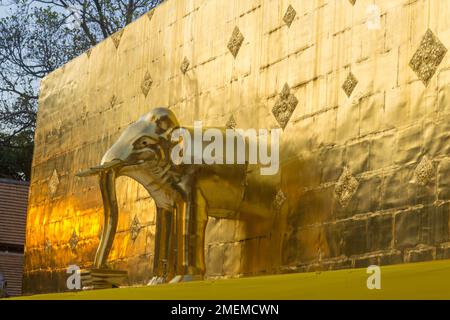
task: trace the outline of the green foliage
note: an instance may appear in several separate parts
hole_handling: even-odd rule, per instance
[[[33,147],[33,132],[30,130],[25,130],[13,136],[6,135],[0,133],[0,140],[4,141],[8,140],[8,145],[0,145],[0,178],[5,178],[19,180],[29,180],[31,167]]]

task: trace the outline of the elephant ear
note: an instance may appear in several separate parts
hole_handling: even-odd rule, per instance
[[[155,124],[156,124],[156,133],[167,140],[170,139],[169,135],[174,129],[179,128],[179,123],[174,113],[169,109],[165,107],[161,107],[152,110],[147,116],[146,120]]]

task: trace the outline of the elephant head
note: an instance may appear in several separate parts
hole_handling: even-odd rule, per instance
[[[114,144],[104,155],[99,166],[91,168],[84,174],[93,174],[106,171],[113,169],[120,169],[125,167],[136,166],[140,165],[146,162],[150,162],[154,165],[167,162],[169,160],[167,156],[170,148],[170,133],[179,126],[178,120],[172,111],[166,108],[161,107],[153,110],[139,119],[139,120],[127,127]]]
[[[95,257],[94,266],[98,268],[105,267],[115,234],[118,218],[118,210],[115,187],[115,181],[120,176],[128,176],[143,185],[155,201],[157,207],[166,210],[173,210],[174,202],[182,196],[177,188],[182,168],[172,164],[170,157],[170,151],[173,146],[169,136],[173,130],[179,127],[178,120],[171,110],[161,107],[153,110],[125,129],[118,139],[104,155],[99,165],[77,175],[81,177],[95,175],[100,176],[100,186],[104,209],[104,223],[101,240]]]

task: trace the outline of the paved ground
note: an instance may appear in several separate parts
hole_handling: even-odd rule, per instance
[[[176,300],[193,299],[350,299],[450,299],[450,260],[381,267],[381,290],[368,290],[366,284],[368,276],[365,269],[357,269],[311,273],[294,274],[212,281],[206,281],[146,287],[137,287],[58,294],[38,295],[26,297],[20,299],[164,299]]]

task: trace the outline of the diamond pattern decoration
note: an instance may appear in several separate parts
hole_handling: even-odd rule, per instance
[[[48,239],[46,239],[44,247],[44,251],[46,254],[50,254],[52,250],[52,244],[50,240]]]
[[[233,31],[232,35],[229,41],[227,46],[230,51],[235,58],[236,58],[237,55],[240,49],[245,38],[237,26],[236,26]]]
[[[293,7],[291,6],[293,5],[289,5],[285,14],[283,18],[283,20],[286,24],[289,28],[294,20],[297,13]]]
[[[414,172],[415,179],[417,183],[423,186],[427,185],[430,181],[432,178],[434,174],[434,167],[431,161],[430,161],[425,155],[417,166]]]
[[[278,210],[280,210],[282,206],[285,202],[287,199],[285,195],[281,189],[280,189],[276,195],[274,201],[274,207]]]
[[[136,240],[139,234],[141,227],[139,220],[137,217],[138,216],[135,216],[132,222],[130,229],[131,238],[133,241]]]
[[[347,77],[342,87],[347,96],[350,97],[358,83],[358,81],[351,71]]]
[[[229,129],[235,129],[237,125],[237,124],[233,116],[234,115],[231,115],[226,124],[226,128]]]
[[[111,38],[117,50],[118,46],[119,47],[121,39],[123,35],[124,30],[121,30],[117,32],[112,35]]]
[[[152,11],[149,11],[146,15],[150,22],[152,20],[155,10],[150,10]]]
[[[435,73],[439,65],[442,61],[447,52],[447,49],[442,43],[434,34],[429,28],[425,34],[417,50],[413,56],[409,64],[412,69],[417,75],[426,87]]]
[[[143,93],[146,98],[150,90],[153,83],[153,80],[149,72],[147,71],[145,75],[142,83],[141,86],[142,93]]]
[[[55,168],[49,181],[48,187],[51,195],[52,197],[56,192],[60,182],[59,179],[58,174],[56,170]]]
[[[64,133],[63,121],[60,119],[56,121],[55,125],[55,129],[56,133],[61,140]]]
[[[180,69],[183,74],[187,74],[186,73],[190,65],[190,61],[186,58],[188,57],[184,57],[184,58],[181,64]]]
[[[282,128],[284,130],[288,123],[290,119],[298,104],[298,100],[295,95],[291,94],[289,85],[286,83],[283,88],[276,103],[272,110],[272,112],[279,124]]]
[[[69,240],[69,245],[72,250],[76,250],[75,249],[79,241],[79,239],[75,230],[74,230],[72,235],[70,239]]]
[[[358,181],[351,173],[349,169],[345,167],[342,174],[339,179],[335,187],[335,194],[337,195],[339,202],[343,208],[347,207],[354,194],[355,194],[359,185]]]
[[[80,117],[81,120],[84,124],[87,119],[88,115],[87,106],[85,105],[83,105],[82,110]]]

